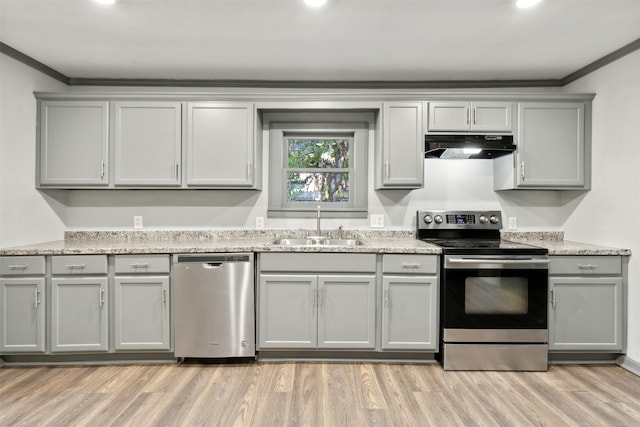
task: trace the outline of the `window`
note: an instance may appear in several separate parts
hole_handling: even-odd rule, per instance
[[[311,122],[283,123],[271,122],[270,126],[269,139],[270,148],[269,177],[269,207],[268,216],[273,217],[302,217],[316,215],[317,206],[321,206],[323,215],[337,217],[367,217],[367,147],[369,123],[317,123]]]

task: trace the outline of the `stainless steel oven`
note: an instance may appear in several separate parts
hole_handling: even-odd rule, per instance
[[[547,324],[548,294],[548,257],[546,249],[500,240],[499,231],[501,224],[501,212],[456,212],[430,211],[418,213],[418,237],[442,247],[440,289],[441,340],[440,357],[445,370],[547,370],[548,334]]]

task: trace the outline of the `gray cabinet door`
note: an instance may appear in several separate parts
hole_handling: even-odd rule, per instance
[[[259,310],[258,317],[259,321],[258,336],[259,347],[263,349],[274,348],[315,348],[317,343],[317,310],[316,305],[318,280],[316,275],[282,275],[260,274],[259,285]]]
[[[622,322],[623,318],[622,281],[621,277],[577,277],[561,278],[551,277],[550,282],[551,295],[549,309],[549,350],[587,350],[598,351],[602,350],[617,351],[622,351]]]
[[[583,187],[585,183],[584,103],[550,102],[542,103],[528,102],[518,104],[517,170],[516,181],[517,187]]]
[[[1,278],[0,283],[0,353],[35,352],[45,352],[45,278]]]
[[[182,131],[181,104],[177,102],[158,102],[123,101],[115,103],[115,129],[114,133],[115,149],[115,186],[179,186],[181,182],[181,143]]]
[[[428,115],[428,132],[435,132],[511,132],[513,128],[512,123],[513,107],[511,102],[493,101],[441,101],[439,102],[429,102]]]
[[[108,320],[107,277],[62,278],[51,278],[51,352],[104,351],[108,350]]]
[[[508,102],[475,101],[471,103],[471,130],[475,132],[511,132],[513,128],[512,123],[513,110],[512,103]]]
[[[375,345],[375,333],[376,305],[375,294],[376,284],[374,275],[355,275],[351,276],[339,275],[320,275],[318,281],[318,348],[328,348],[373,349]]]
[[[382,162],[378,162],[379,167],[376,173],[382,177],[376,180],[378,188],[419,188],[423,186],[423,171],[424,157],[422,121],[422,102],[388,102],[384,104],[383,121]]]
[[[470,130],[471,116],[470,103],[467,101],[443,101],[439,102],[428,102],[428,132],[451,132],[460,131],[465,132]]]
[[[115,343],[115,350],[170,350],[170,323],[169,276],[137,276],[135,277],[116,277],[114,281],[114,290],[115,300],[113,304],[114,313]]]
[[[383,280],[382,337],[382,349],[411,350],[438,350],[438,282],[436,276],[390,276],[384,275]]]
[[[39,179],[40,185],[47,186],[108,186],[109,103],[105,101],[42,101],[40,105],[39,154],[40,158]]]
[[[187,121],[187,186],[224,187],[252,187],[254,183],[254,166],[253,104],[246,103],[189,103]]]

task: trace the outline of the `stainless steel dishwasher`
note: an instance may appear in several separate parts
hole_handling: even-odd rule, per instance
[[[181,358],[216,358],[255,357],[254,261],[253,254],[243,253],[213,254],[173,255],[172,277],[174,316],[175,356]]]

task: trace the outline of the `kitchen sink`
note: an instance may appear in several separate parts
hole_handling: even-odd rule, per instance
[[[362,246],[367,244],[361,239],[336,239],[320,237],[314,237],[310,238],[277,238],[268,242],[267,245],[290,246]]]

